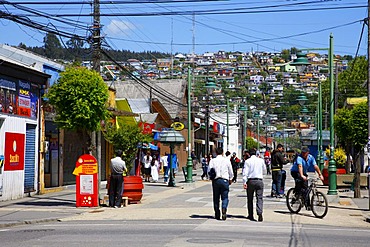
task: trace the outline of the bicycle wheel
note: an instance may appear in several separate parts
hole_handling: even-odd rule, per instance
[[[290,188],[287,193],[286,199],[286,203],[288,208],[290,212],[294,213],[298,213],[301,210],[302,206],[300,201],[296,196],[294,192],[294,188]]]
[[[328,204],[326,196],[321,192],[317,191],[316,193],[312,195],[311,200],[311,209],[313,213],[316,217],[321,218],[325,217],[328,211]]]

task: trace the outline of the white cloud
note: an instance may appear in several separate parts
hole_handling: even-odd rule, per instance
[[[108,35],[114,36],[121,35],[125,35],[129,32],[134,29],[134,27],[131,23],[123,21],[116,20],[112,20],[105,28],[105,33]]]

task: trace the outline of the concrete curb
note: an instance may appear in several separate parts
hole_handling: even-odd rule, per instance
[[[61,221],[61,219],[59,218],[50,218],[48,219],[27,220],[18,222],[6,223],[1,223],[0,225],[0,229],[5,228],[13,227],[16,226],[25,225],[41,223],[52,222]]]

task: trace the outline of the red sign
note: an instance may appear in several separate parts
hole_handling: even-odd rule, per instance
[[[98,165],[97,161],[95,157],[89,154],[84,154],[78,158],[76,163],[76,167],[73,172],[74,175],[76,175],[76,207],[93,207],[98,206],[98,193],[99,195],[98,186]]]
[[[4,171],[24,170],[25,152],[25,134],[5,132],[5,158]]]
[[[140,121],[139,126],[142,130],[142,133],[145,134],[152,134],[152,131],[155,127],[155,123],[152,124],[141,122]]]

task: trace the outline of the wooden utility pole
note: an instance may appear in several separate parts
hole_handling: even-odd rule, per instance
[[[93,50],[93,64],[92,68],[100,74],[101,49],[100,26],[100,4],[99,0],[94,0],[94,8],[92,32],[93,38],[92,37],[93,42],[92,46]],[[101,168],[101,131],[95,132],[95,131],[91,133],[91,144],[93,148],[95,147],[97,148],[92,150],[92,154],[96,157],[98,164],[98,182],[97,180],[98,186],[98,196],[97,198],[99,206],[100,195],[99,191],[100,189],[102,169]]]
[[[369,63],[370,57],[370,16],[370,0],[368,0],[368,14],[366,24],[367,22],[368,34],[368,40],[367,51],[368,67],[367,86],[367,95],[368,113],[368,135],[370,138],[370,61]],[[369,204],[368,202],[369,209],[370,211],[370,189],[369,191]],[[368,166],[370,162],[368,157]],[[370,176],[369,179],[369,185],[370,183]],[[368,151],[369,153],[369,150]]]

